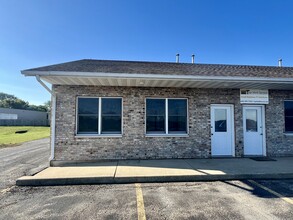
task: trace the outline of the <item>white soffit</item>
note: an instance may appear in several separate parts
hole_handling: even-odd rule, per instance
[[[259,78],[231,77],[193,77],[188,78],[185,76],[181,77],[177,75],[172,78],[160,78],[157,76],[156,78],[148,77],[141,77],[137,78],[133,77],[106,77],[98,76],[100,77],[86,76],[56,76],[48,75],[50,76],[40,75],[41,79],[55,85],[78,85],[101,86],[119,86],[142,87],[164,87],[187,88],[233,88],[238,89],[242,88],[253,89],[278,89],[293,90],[293,79],[289,79],[277,78],[275,79],[271,78],[263,79]]]
[[[134,73],[130,74],[126,73],[113,73],[91,72],[78,72],[56,71],[28,71],[21,71],[26,76],[38,76],[42,79],[54,85],[78,85],[101,86],[120,86],[143,87],[159,87],[192,88],[232,88],[239,89],[243,88],[248,89],[276,89],[293,90],[293,78],[244,77],[234,76],[210,76],[184,75],[151,74],[144,74]]]

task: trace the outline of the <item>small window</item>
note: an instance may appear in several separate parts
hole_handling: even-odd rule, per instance
[[[227,132],[227,110],[225,109],[215,109],[215,123],[214,121],[215,125],[214,125],[215,127],[215,132]]]
[[[291,101],[286,101],[284,102],[285,118],[285,132],[292,133],[293,133],[293,100]]]
[[[246,132],[256,132],[258,131],[257,127],[258,129],[257,120],[257,110],[255,109],[246,109]]]
[[[90,98],[78,97],[77,128],[77,133],[80,134],[121,134],[122,128],[122,98]]]
[[[150,98],[146,100],[146,133],[149,134],[187,134],[187,99],[170,99]]]
[[[0,120],[17,120],[18,119],[18,115],[16,114],[4,113],[0,113]]]

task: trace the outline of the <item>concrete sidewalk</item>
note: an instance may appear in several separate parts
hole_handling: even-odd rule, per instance
[[[277,161],[257,161],[247,158],[215,159],[179,159],[157,160],[129,160],[109,162],[83,163],[58,167],[50,167],[32,176],[25,176],[17,179],[16,184],[22,186],[66,185],[87,184],[116,183],[154,182],[206,181],[229,180],[254,179],[272,179],[293,178],[293,157],[285,157],[281,158],[273,158]]]

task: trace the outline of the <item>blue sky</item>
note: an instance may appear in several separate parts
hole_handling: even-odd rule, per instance
[[[33,104],[41,104],[50,99],[49,93],[38,84],[34,78],[25,77],[20,74],[20,70],[30,68],[86,58],[99,59],[161,61],[175,61],[175,54],[180,53],[180,62],[190,62],[192,53],[196,54],[196,63],[213,63],[259,65],[277,65],[278,58],[283,58],[283,66],[293,66],[293,0],[233,0],[229,1],[221,0],[148,0],[98,1],[76,0],[27,0],[23,1],[7,0],[0,0],[0,92],[13,94]]]

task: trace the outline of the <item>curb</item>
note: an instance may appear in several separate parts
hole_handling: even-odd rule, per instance
[[[53,178],[43,179],[30,176],[20,177],[22,178],[17,179],[16,184],[18,186],[47,186],[70,185],[79,185],[102,184],[113,184],[140,183],[152,183],[175,182],[191,182],[214,181],[242,180],[253,179],[293,179],[293,173],[278,173],[276,174],[252,174],[230,175],[218,175],[184,176],[159,176],[137,177],[93,177],[71,178]]]

